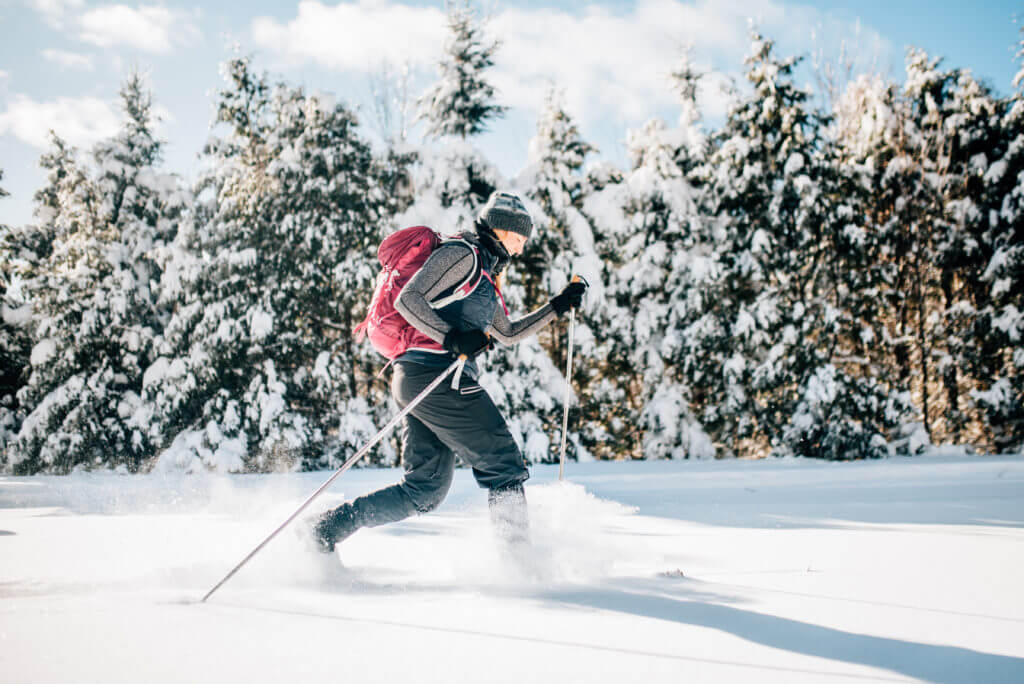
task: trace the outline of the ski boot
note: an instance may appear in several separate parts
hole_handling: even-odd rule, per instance
[[[353,508],[348,502],[338,507],[307,519],[305,532],[307,540],[312,548],[321,553],[328,554],[334,553],[337,543],[345,539],[358,529]]]
[[[520,481],[489,490],[488,502],[491,521],[503,548],[503,554],[511,558],[520,564],[528,559],[530,547],[529,520],[524,489]]]

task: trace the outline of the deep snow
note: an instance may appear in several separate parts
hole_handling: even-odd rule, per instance
[[[398,524],[360,532],[341,547],[348,570],[328,575],[287,530],[205,604],[193,603],[325,479],[328,473],[251,476],[122,476],[106,474],[0,479],[0,678],[4,682],[519,682],[841,682],[847,681],[1024,682],[1024,457],[938,457],[838,464],[794,460],[569,464],[569,485],[556,483],[557,468],[536,466],[528,488],[536,549],[526,568],[513,566],[491,540],[483,493],[461,469],[449,498],[437,512]],[[400,476],[392,469],[347,472],[313,509],[389,484]]]

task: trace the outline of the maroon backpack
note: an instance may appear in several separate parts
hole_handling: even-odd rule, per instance
[[[386,238],[378,248],[378,258],[383,268],[378,276],[373,297],[366,317],[355,329],[358,341],[366,334],[375,350],[391,361],[413,348],[442,352],[444,347],[408,323],[395,308],[395,301],[404,286],[422,266],[430,255],[443,241],[442,236],[431,228],[423,226],[414,226],[397,231]],[[481,269],[477,268],[477,273],[458,286],[449,297],[452,301],[471,293],[479,281]]]

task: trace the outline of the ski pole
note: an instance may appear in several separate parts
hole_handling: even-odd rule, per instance
[[[559,481],[564,480],[564,461],[566,449],[567,427],[570,398],[573,347],[574,327],[576,308],[570,310],[570,317],[568,331],[568,348],[566,378],[566,386],[562,427],[561,442],[559,464]],[[574,275],[570,282],[586,282],[580,275]]]
[[[397,414],[368,442],[355,454],[347,459],[337,471],[315,491],[281,524],[240,562],[203,597],[200,602],[204,602],[261,550],[279,533],[288,525],[342,474],[356,463],[404,417],[451,374],[454,370],[466,361],[468,357],[461,354],[459,358],[455,361]]]

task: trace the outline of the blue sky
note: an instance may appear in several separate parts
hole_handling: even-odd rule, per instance
[[[428,86],[444,39],[442,3],[410,0],[308,0],[300,2],[122,4],[88,0],[0,0],[0,166],[4,171],[2,187],[12,194],[0,201],[0,223],[19,224],[31,221],[33,192],[46,180],[38,164],[49,127],[84,149],[118,126],[117,89],[133,65],[147,72],[160,116],[166,168],[191,179],[197,167],[196,157],[206,138],[222,61],[240,51],[253,56],[257,67],[309,89],[329,92],[358,109],[368,137],[378,130],[370,111],[370,74],[409,63],[414,95]],[[820,0],[813,4],[775,0],[646,0],[590,3],[509,1],[484,3],[492,8],[491,29],[504,40],[492,77],[511,112],[477,142],[508,176],[522,168],[540,103],[551,84],[565,89],[568,108],[605,159],[623,162],[625,131],[654,115],[674,119],[673,99],[663,80],[685,43],[692,45],[692,60],[712,75],[700,97],[707,120],[719,121],[727,104],[718,87],[724,79],[740,76],[747,47],[747,17],[753,17],[784,54],[822,54],[833,59],[842,45],[850,46],[861,61],[901,80],[904,47],[914,45],[946,58],[945,65],[969,68],[1004,95],[1019,66],[1014,56],[1020,36],[1016,16],[1024,17],[1024,1],[990,0],[979,2],[872,0]],[[812,73],[808,66],[799,77],[811,85]]]

